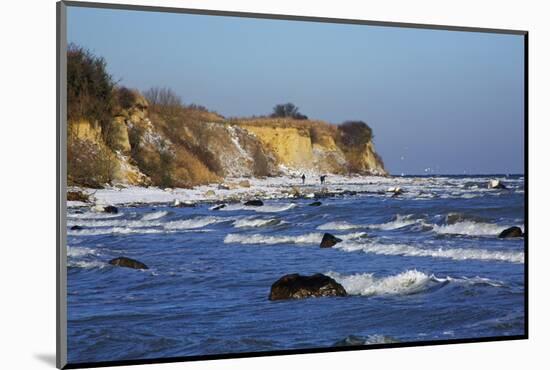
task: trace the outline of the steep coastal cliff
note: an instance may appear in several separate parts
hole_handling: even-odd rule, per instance
[[[69,156],[68,177],[71,184],[97,187],[106,184],[154,185],[176,187],[188,187],[207,183],[220,182],[229,177],[253,177],[274,176],[288,172],[348,174],[352,173],[386,175],[383,163],[375,151],[370,134],[358,140],[362,130],[371,130],[367,127],[355,127],[356,131],[348,132],[339,126],[320,121],[285,118],[226,119],[221,116],[203,109],[184,107],[169,112],[149,109],[149,103],[138,91],[124,90],[125,104],[115,109],[106,133],[99,124],[83,119],[69,121]]]

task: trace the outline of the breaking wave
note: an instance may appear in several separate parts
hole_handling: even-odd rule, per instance
[[[437,249],[423,248],[419,248],[411,245],[401,244],[366,244],[354,242],[345,242],[337,244],[333,247],[349,252],[362,251],[366,253],[371,253],[381,255],[419,257],[424,257],[443,258],[457,260],[489,260],[516,263],[524,263],[524,252],[499,251],[492,251],[484,249],[451,248],[445,249],[441,248]]]
[[[68,219],[105,219],[116,218],[120,217],[124,215],[124,213],[111,214],[109,213],[89,212],[86,212],[82,213],[68,213],[67,216]]]
[[[337,221],[335,222],[329,222],[321,225],[316,228],[319,230],[347,230],[359,228],[361,228],[364,226],[352,224],[345,221]]]
[[[171,221],[164,224],[163,223],[163,227],[168,230],[192,229],[199,228],[209,225],[222,222],[228,221],[230,220],[226,218],[207,216],[209,217],[199,217],[190,219]]]
[[[456,234],[460,235],[481,236],[487,236],[492,235],[496,236],[508,226],[503,226],[495,224],[466,220],[450,224],[440,225],[433,225],[433,231],[439,234]]]
[[[380,295],[406,295],[419,293],[430,289],[450,283],[454,283],[466,285],[474,285],[478,284],[496,287],[504,287],[502,282],[480,277],[468,278],[467,277],[457,278],[448,277],[444,278],[439,278],[432,274],[428,274],[415,270],[408,270],[399,274],[385,277],[376,277],[371,273],[366,273],[350,275],[343,275],[332,271],[325,274],[334,279],[343,286],[348,294],[353,295],[369,296]]]
[[[259,219],[249,218],[245,218],[243,219],[237,220],[232,224],[236,228],[249,228],[260,227],[278,224],[281,222],[279,219]]]
[[[141,219],[145,221],[157,220],[167,215],[168,213],[168,211],[158,211],[156,212],[148,213],[144,215]]]
[[[393,220],[385,223],[379,224],[370,225],[369,228],[384,230],[390,230],[399,229],[411,225],[418,223],[419,221],[418,219],[414,219],[412,215],[404,215],[404,216],[397,214]]]
[[[93,249],[89,248],[81,247],[75,247],[67,246],[67,256],[70,257],[81,257],[91,255],[98,255],[97,251]]]
[[[264,244],[268,245],[283,244],[319,244],[323,237],[324,233],[310,233],[306,234],[293,236],[273,236],[258,234],[229,234],[224,238],[224,243],[228,244],[232,243],[239,244]],[[363,237],[367,233],[350,233],[352,234],[340,235],[336,236],[345,240],[349,240]]]

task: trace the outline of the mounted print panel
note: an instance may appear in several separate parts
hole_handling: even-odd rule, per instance
[[[178,361],[527,338],[526,89],[527,32],[209,11],[65,2],[58,4],[59,187],[58,314],[58,366],[67,368]]]

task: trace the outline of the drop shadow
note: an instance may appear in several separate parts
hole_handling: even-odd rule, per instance
[[[43,363],[53,367],[56,367],[56,356],[55,354],[47,353],[46,354],[42,353],[43,354],[34,354],[34,356],[35,358]]]

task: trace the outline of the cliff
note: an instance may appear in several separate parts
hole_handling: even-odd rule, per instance
[[[300,120],[285,118],[228,119],[201,108],[180,106],[167,109],[160,107],[150,107],[146,99],[136,91],[121,89],[117,95],[125,97],[112,109],[112,116],[107,125],[102,125],[87,119],[69,120],[68,157],[68,178],[70,184],[98,187],[108,184],[154,185],[166,187],[187,187],[209,183],[222,182],[224,178],[276,176],[285,173],[324,173],[347,174],[352,173],[386,175],[383,163],[375,151],[370,130],[364,123],[349,131],[343,126],[332,125],[322,121]]]

